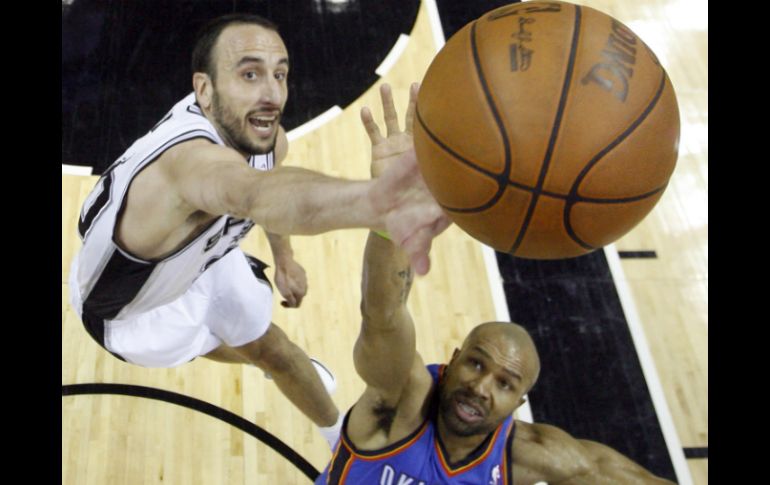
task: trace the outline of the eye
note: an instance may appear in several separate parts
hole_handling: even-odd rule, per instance
[[[502,380],[498,380],[499,387],[504,390],[512,390],[513,388],[510,382],[506,381],[508,380],[500,379]]]
[[[243,74],[243,77],[248,80],[253,80],[257,79],[257,75],[256,71],[248,71]]]
[[[474,368],[476,370],[481,370],[483,367],[482,363],[478,360],[474,358],[469,358],[468,363],[469,361],[470,366]]]
[[[286,79],[287,77],[287,73],[284,72],[280,72],[275,74],[275,79],[282,81]]]

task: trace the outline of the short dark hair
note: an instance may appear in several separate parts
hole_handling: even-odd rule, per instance
[[[234,13],[221,16],[214,19],[205,24],[198,32],[192,54],[192,72],[204,72],[214,79],[216,70],[212,62],[212,52],[218,38],[221,33],[226,27],[236,24],[255,24],[278,33],[278,26],[271,21],[258,15],[243,13]]]

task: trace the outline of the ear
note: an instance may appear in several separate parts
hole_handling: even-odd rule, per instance
[[[450,360],[449,364],[451,365],[457,357],[459,355],[460,351],[459,349],[455,348],[451,359]]]
[[[200,72],[193,73],[193,85],[196,96],[196,100],[203,110],[207,110],[210,108],[213,95],[213,83],[208,74]]]

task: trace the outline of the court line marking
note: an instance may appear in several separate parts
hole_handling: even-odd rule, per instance
[[[385,76],[401,56],[406,48],[409,41],[409,36],[405,34],[401,33],[393,47],[375,71],[375,73],[381,77]]]
[[[282,441],[272,434],[255,424],[232,412],[202,400],[170,391],[144,386],[113,383],[83,383],[79,384],[62,385],[62,396],[109,394],[146,398],[178,405],[207,415],[229,424],[252,436],[272,449],[292,463],[311,480],[315,480],[321,474],[314,466]]]
[[[93,168],[86,166],[78,166],[74,165],[62,164],[62,175],[73,175],[88,176],[92,175]]]
[[[425,0],[424,4],[426,5],[429,23],[430,23],[436,51],[437,52],[445,45],[445,37],[441,23],[437,5],[434,0]]]
[[[615,243],[607,245],[603,248],[632,338],[652,400],[666,445],[676,473],[679,485],[692,485],[693,482],[680,440],[678,436],[656,368],[633,297],[618,254]]]
[[[342,110],[337,104],[320,115],[286,133],[289,142],[293,141],[311,132],[330,121],[343,112]]]

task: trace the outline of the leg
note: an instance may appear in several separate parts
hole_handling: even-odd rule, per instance
[[[207,354],[201,356],[220,363],[239,364],[252,364],[248,360],[232,348],[225,345],[222,345]]]
[[[227,349],[228,354],[220,353],[214,357],[235,358],[239,356],[271,375],[276,384],[285,396],[317,425],[323,428],[337,423],[339,412],[324,387],[318,374],[304,351],[288,339],[287,335],[275,324],[271,324],[266,333],[256,340],[239,347]]]
[[[196,282],[196,289],[208,297],[204,321],[207,328],[222,344],[218,347],[209,347],[203,354],[209,358],[220,362],[253,364],[269,374],[286,397],[317,425],[331,445],[336,438],[331,431],[338,433],[340,414],[327,392],[315,368],[305,353],[289,339],[283,331],[271,323],[273,294],[269,282],[263,272],[264,265],[254,258],[248,257],[239,248],[234,250],[209,268]],[[332,425],[333,430],[327,430]]]

